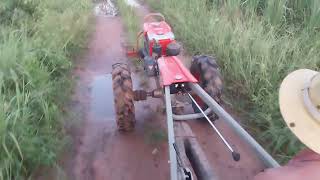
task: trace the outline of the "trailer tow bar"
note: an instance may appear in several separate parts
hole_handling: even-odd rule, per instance
[[[223,136],[219,130],[211,121],[206,114],[201,108],[195,100],[190,94],[191,93],[187,93],[190,98],[192,101],[197,107],[206,119],[211,126],[215,131],[223,142],[227,147],[231,153],[234,161],[239,161],[240,159],[240,154],[234,150],[231,146]]]

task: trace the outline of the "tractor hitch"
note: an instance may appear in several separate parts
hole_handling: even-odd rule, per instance
[[[147,97],[160,98],[164,97],[163,96],[163,90],[161,89],[156,89],[152,91],[147,92],[149,91],[141,90],[135,90],[134,93],[134,101],[142,101],[147,99]]]

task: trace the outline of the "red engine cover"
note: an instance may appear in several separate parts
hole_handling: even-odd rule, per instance
[[[198,82],[189,71],[183,64],[178,57],[174,56],[166,56],[166,49],[168,44],[175,41],[175,38],[170,26],[164,21],[158,22],[144,22],[144,35],[146,40],[149,45],[149,55],[152,56],[152,48],[155,42],[156,43],[160,44],[162,48],[162,56],[157,59],[158,65],[160,70],[162,85],[166,86],[177,83],[188,82],[196,83]]]
[[[149,44],[149,55],[152,55],[152,48],[155,42],[161,45],[162,49],[162,54],[165,55],[166,53],[166,49],[167,45],[175,40],[173,32],[172,33],[171,28],[165,21],[161,21],[159,22],[148,22],[144,23],[144,35]]]

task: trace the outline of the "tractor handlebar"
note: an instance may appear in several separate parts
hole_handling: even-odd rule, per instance
[[[149,13],[151,14],[147,14],[144,18],[144,22],[148,22],[150,19],[155,20],[156,18],[154,17],[160,17],[160,21],[165,21],[165,17],[160,13]]]

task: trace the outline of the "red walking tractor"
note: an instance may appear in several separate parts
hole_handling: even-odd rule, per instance
[[[174,128],[174,121],[189,120],[193,119],[206,120],[220,138],[230,152],[234,161],[240,161],[240,156],[222,135],[219,130],[212,121],[219,118],[223,120],[232,128],[233,128],[242,139],[248,143],[268,167],[275,167],[280,166],[221,106],[222,82],[217,62],[213,57],[202,55],[194,56],[192,62],[190,70],[186,68],[178,57],[181,47],[176,41],[170,26],[166,22],[164,16],[158,13],[153,13],[148,15],[144,19],[143,30],[138,35],[136,47],[129,52],[127,52],[128,56],[137,56],[143,63],[146,76],[151,77],[156,77],[157,86],[153,91],[137,90],[133,90],[130,68],[127,64],[120,63],[114,64],[112,73],[117,125],[120,131],[133,131],[135,124],[135,114],[134,101],[138,101],[145,100],[149,97],[165,99],[166,115],[167,119],[170,171],[171,180],[184,179],[188,180],[193,179],[191,171],[182,164],[179,150],[175,143]],[[193,114],[185,114],[181,115],[174,114],[172,110],[171,99],[171,94],[184,94],[190,98],[194,112]],[[143,41],[143,47],[139,50],[139,42],[142,37]]]

